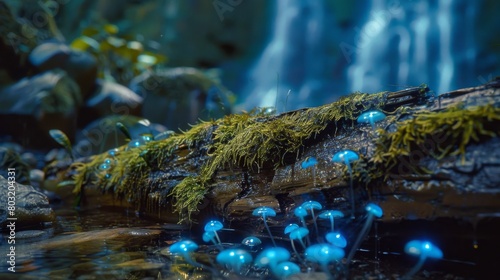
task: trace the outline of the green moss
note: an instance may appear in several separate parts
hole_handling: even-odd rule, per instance
[[[176,208],[179,213],[181,218],[179,222],[182,222],[184,219],[191,220],[191,213],[198,211],[198,206],[205,196],[207,189],[204,184],[200,177],[187,177],[182,181],[174,188],[170,194],[174,197],[174,202],[173,206]]]
[[[75,192],[80,192],[84,184],[90,182],[106,191],[111,191],[116,195],[139,204],[150,191],[146,178],[151,171],[151,166],[156,166],[162,169],[169,165],[172,156],[181,148],[195,149],[204,152],[199,160],[204,160],[198,176],[186,178],[173,188],[169,195],[173,197],[175,209],[180,213],[186,212],[188,220],[208,191],[208,186],[218,170],[222,169],[239,168],[258,172],[263,167],[277,168],[285,163],[285,157],[289,155],[298,155],[305,141],[314,138],[333,123],[337,129],[346,124],[353,124],[358,115],[369,109],[381,109],[385,103],[387,92],[373,94],[355,93],[340,99],[336,102],[319,107],[290,112],[277,116],[269,116],[262,110],[256,110],[249,113],[230,115],[211,122],[202,122],[189,130],[160,141],[152,141],[141,147],[127,150],[123,146],[116,157],[116,161],[108,172],[112,174],[110,179],[105,178],[105,173],[98,170],[98,166],[109,156],[105,153],[95,156],[91,162],[80,166],[75,177]],[[336,130],[327,132],[335,135]]]
[[[421,159],[426,156],[430,156],[438,160],[451,155],[461,155],[465,161],[465,148],[471,141],[480,142],[482,138],[489,138],[497,136],[494,132],[500,123],[500,108],[489,105],[464,108],[460,105],[452,107],[440,112],[428,112],[416,113],[413,118],[396,123],[397,127],[395,131],[388,133],[379,129],[380,136],[377,140],[375,154],[371,161],[376,164],[371,168],[375,173],[371,177],[376,178],[381,176],[380,170],[385,170],[385,175],[402,163],[411,163],[404,166],[413,173],[420,174],[429,172],[418,167],[417,163],[412,161],[416,157]]]

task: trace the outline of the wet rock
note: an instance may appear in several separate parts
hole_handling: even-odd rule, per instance
[[[102,117],[113,115],[129,115],[140,116],[143,102],[143,98],[128,88],[119,84],[99,79],[96,81],[97,87],[95,93],[86,100],[85,104],[80,113],[80,118],[79,122],[82,127],[93,121]]]
[[[168,128],[173,130],[182,129],[188,129],[190,124],[196,123],[199,119],[206,120],[219,118],[231,112],[230,97],[232,93],[227,90],[216,80],[201,71],[194,68],[174,68],[165,70],[153,72],[146,72],[132,80],[130,86],[131,89],[144,97],[144,102],[142,112],[143,116],[153,122],[165,125]]]
[[[3,229],[5,228],[5,224],[8,222],[7,218],[13,217],[17,218],[16,222],[16,226],[26,226],[35,227],[43,225],[44,222],[52,222],[55,217],[53,210],[50,207],[47,197],[43,194],[35,190],[32,186],[19,184],[17,182],[14,184],[15,188],[15,199],[16,203],[14,213],[14,215],[10,215],[6,207],[0,208],[0,223]],[[8,205],[8,198],[13,196],[7,192],[10,192],[9,187],[9,181],[1,175],[0,178],[0,205]]]
[[[50,138],[48,131],[52,129],[59,129],[64,131],[72,140],[74,136],[76,111],[82,102],[78,86],[75,83],[63,70],[54,70],[21,80],[15,84],[5,88],[0,91],[0,115],[3,119],[10,120],[0,123],[0,134],[11,135],[16,142],[23,143],[25,147],[44,148],[57,145],[54,140]]]
[[[82,157],[105,152],[109,150],[129,143],[130,140],[127,141],[125,135],[115,126],[118,122],[122,123],[130,132],[132,139],[136,139],[144,135],[148,135],[155,136],[167,130],[164,126],[157,124],[151,124],[143,118],[127,115],[114,115],[110,116],[104,117],[94,121],[85,127],[77,137],[74,152],[76,153],[76,157]]]
[[[79,87],[83,100],[95,90],[95,81],[97,77],[97,60],[89,53],[71,49],[63,43],[52,41],[43,43],[33,49],[29,56],[29,60],[36,70],[39,73],[59,68],[65,71],[76,83]]]

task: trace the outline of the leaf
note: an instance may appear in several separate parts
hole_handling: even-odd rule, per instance
[[[57,184],[57,188],[59,188],[69,186],[73,186],[75,185],[75,181],[73,180],[67,180],[60,182]]]
[[[117,34],[119,30],[117,26],[112,24],[106,24],[105,26],[104,24],[104,29],[107,33],[112,34]]]
[[[82,36],[77,38],[71,43],[70,47],[77,50],[86,51],[90,49],[90,50],[94,52],[98,52],[100,48],[100,44],[94,39],[86,36]]]
[[[70,141],[65,133],[60,130],[56,129],[53,129],[49,131],[50,136],[51,136],[55,141],[66,149],[70,155],[73,161],[74,161],[74,156],[72,150],[72,146]]]
[[[128,129],[123,123],[119,122],[118,123],[117,121],[116,126],[120,131],[121,132],[125,135],[127,141],[130,141],[132,139],[131,136],[131,135]]]

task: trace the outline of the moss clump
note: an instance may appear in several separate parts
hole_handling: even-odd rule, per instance
[[[288,155],[298,154],[305,141],[313,138],[334,123],[336,129],[346,124],[353,124],[358,115],[369,109],[383,109],[388,92],[373,94],[356,93],[343,97],[336,102],[319,107],[290,112],[277,116],[270,116],[261,111],[232,115],[213,121],[201,123],[184,132],[159,141],[153,141],[141,147],[128,150],[122,147],[109,171],[111,177],[107,179],[104,172],[99,172],[98,167],[108,156],[106,153],[95,156],[90,163],[82,164],[77,171],[75,192],[79,193],[86,182],[91,182],[105,191],[111,191],[120,197],[124,197],[133,202],[140,203],[151,191],[147,183],[147,177],[153,165],[161,169],[168,166],[172,156],[182,148],[195,149],[200,152],[200,161],[203,161],[198,176],[187,177],[172,189],[169,195],[173,197],[176,210],[181,213],[186,210],[188,219],[208,192],[207,187],[218,169],[237,168],[258,171],[265,166],[275,168],[285,163],[284,158]],[[335,135],[336,130],[327,132]]]
[[[406,171],[419,174],[429,172],[419,167],[414,158],[422,158],[429,156],[439,160],[446,156],[453,155],[462,155],[462,160],[465,160],[465,148],[471,141],[480,142],[482,138],[490,138],[498,135],[494,132],[500,121],[500,108],[489,105],[464,108],[460,105],[452,107],[440,112],[428,112],[416,113],[412,119],[399,122],[395,131],[388,133],[379,129],[380,136],[377,140],[375,154],[372,160],[376,165],[371,170],[385,170],[386,177],[395,167],[405,164]],[[380,177],[382,173],[378,172],[372,178]]]
[[[176,199],[173,205],[177,210],[181,217],[185,214],[187,215],[179,220],[181,221],[185,218],[186,219],[191,220],[191,213],[198,211],[197,207],[204,197],[207,192],[207,188],[205,187],[203,182],[200,177],[186,177],[172,190],[171,195]]]

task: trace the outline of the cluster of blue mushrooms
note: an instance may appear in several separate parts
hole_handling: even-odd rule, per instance
[[[251,214],[261,219],[270,241],[264,244],[260,238],[255,236],[245,237],[240,244],[223,244],[217,232],[223,229],[223,224],[215,220],[209,221],[204,228],[203,241],[213,244],[218,251],[211,268],[195,261],[190,253],[198,249],[198,245],[190,240],[181,240],[170,247],[170,253],[181,255],[185,261],[193,266],[209,270],[214,275],[227,275],[231,273],[238,276],[248,276],[252,272],[261,275],[273,274],[277,279],[286,279],[292,275],[299,274],[307,275],[316,271],[322,271],[328,279],[335,279],[345,277],[349,278],[347,274],[352,261],[362,242],[367,236],[375,219],[383,217],[383,210],[376,203],[369,203],[365,205],[364,223],[361,229],[352,242],[347,240],[340,229],[335,226],[335,220],[344,219],[345,215],[342,211],[333,209],[323,209],[323,205],[317,201],[307,200],[293,209],[294,218],[298,222],[289,224],[283,229],[284,237],[278,239],[273,236],[267,220],[276,217],[277,213],[273,208],[264,206],[255,208]],[[408,242],[404,250],[407,254],[419,257],[418,263],[404,275],[402,279],[409,279],[419,271],[428,257],[439,259],[443,257],[441,250],[429,241],[413,240]],[[349,220],[356,219],[355,204],[351,163],[359,159],[359,155],[351,150],[343,150],[334,154],[332,161],[336,163],[345,164],[349,173],[350,181],[350,200],[351,208]],[[358,117],[358,123],[369,123],[375,130],[375,123],[385,118],[384,113],[377,111],[369,111]],[[313,183],[316,186],[315,170],[318,160],[313,157],[308,157],[300,164],[303,169],[312,169]],[[330,225],[321,231],[318,226],[318,219],[326,221]],[[278,245],[277,241],[284,241],[287,236],[290,243],[283,242]],[[291,252],[286,247],[291,248]]]

